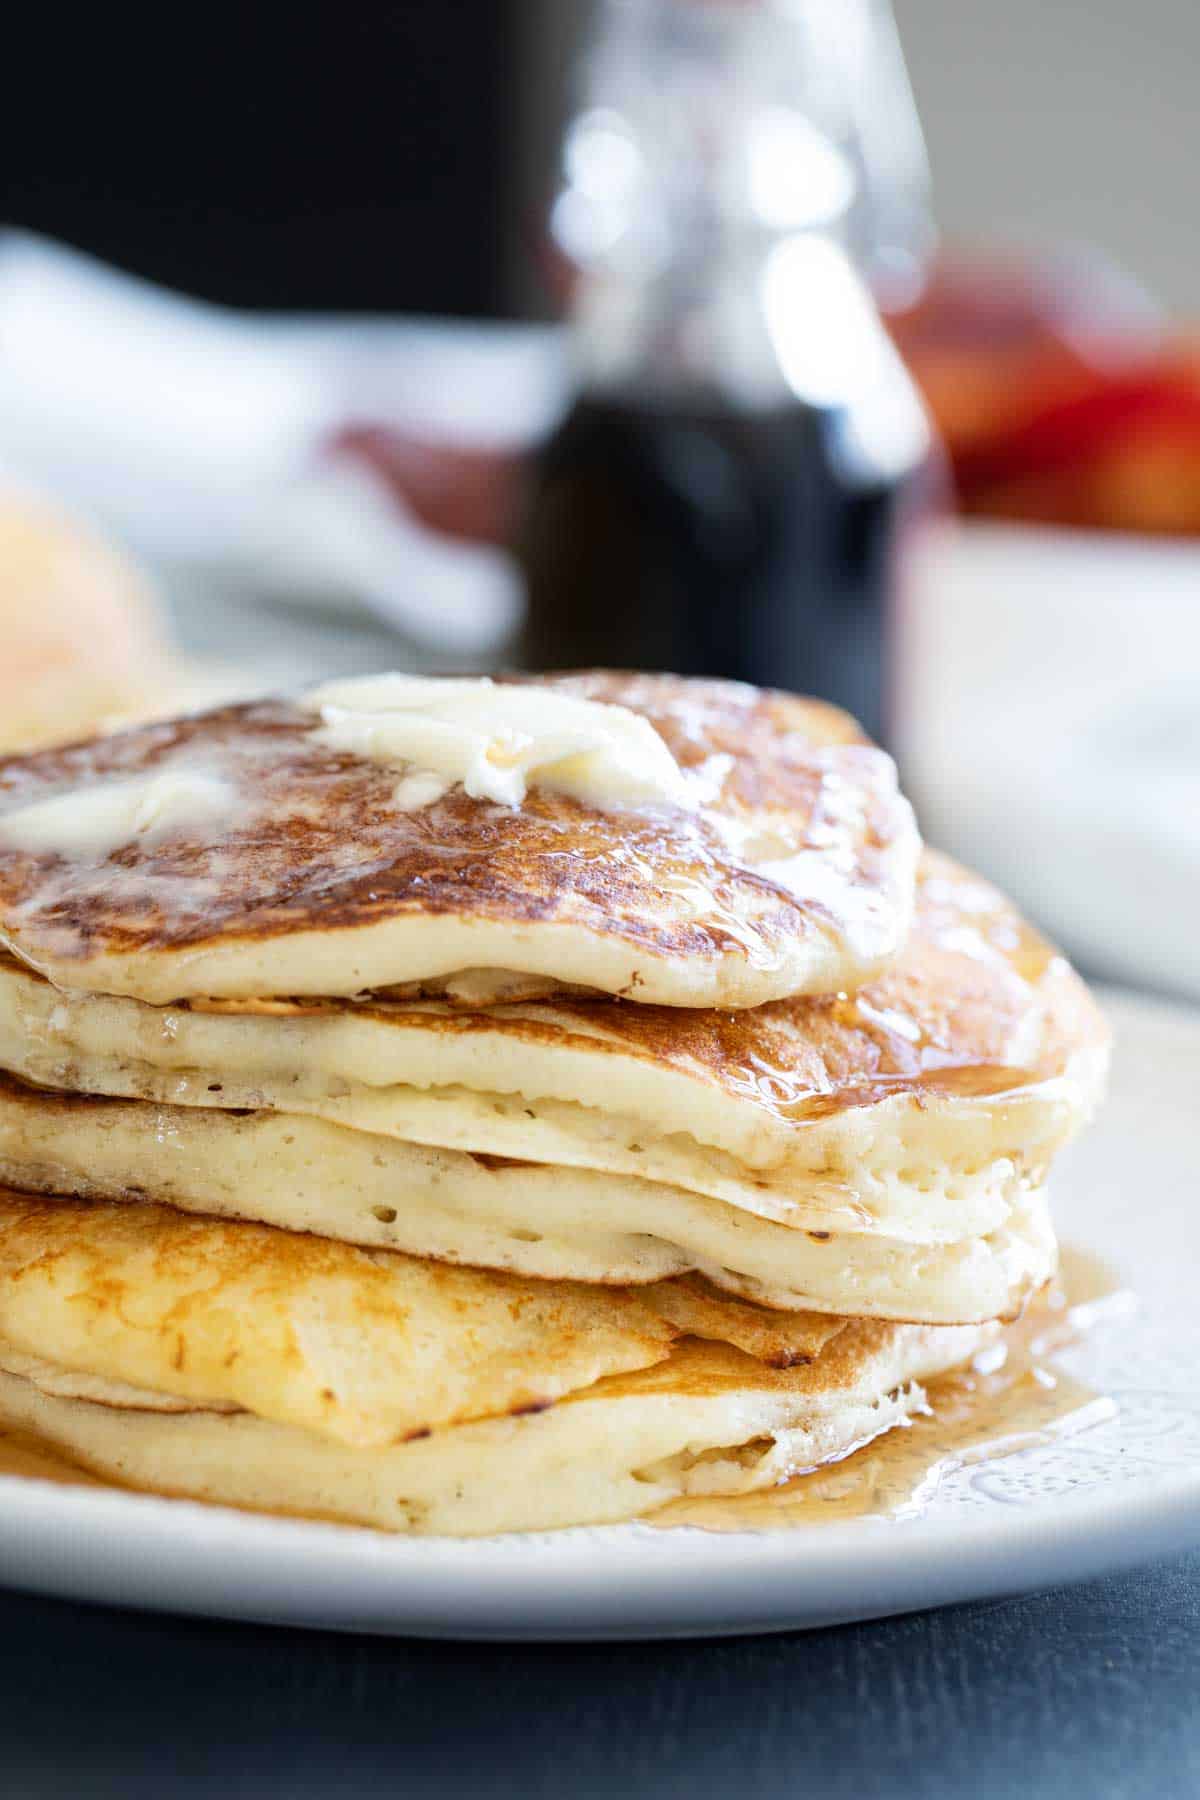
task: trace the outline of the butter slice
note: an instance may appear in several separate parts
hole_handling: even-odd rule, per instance
[[[540,786],[605,811],[656,804],[690,805],[686,781],[665,743],[646,719],[626,708],[535,685],[496,683],[487,678],[427,678],[394,673],[329,683],[309,692],[304,702],[321,720],[317,736],[333,749],[395,767],[401,775],[396,804],[410,810],[427,805],[460,782],[468,795],[517,809],[531,786]]]
[[[53,854],[76,861],[100,861],[132,841],[152,842],[172,834],[229,822],[237,805],[237,791],[229,781],[209,771],[181,767],[142,777],[114,780],[75,788],[0,815],[0,846],[31,855]]]

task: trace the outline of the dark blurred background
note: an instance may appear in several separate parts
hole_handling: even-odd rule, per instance
[[[323,0],[307,6],[231,5],[180,9],[23,7],[6,16],[4,100],[0,112],[0,215],[196,296],[248,307],[495,314],[503,309],[512,164],[503,147],[512,140],[520,0],[356,0],[340,6]]]
[[[546,301],[530,251],[561,114],[563,74],[589,8],[588,0],[371,0],[339,6],[323,0],[305,7],[9,8],[4,21],[4,97],[0,115],[0,218],[41,230],[195,294],[244,306],[434,311],[481,316],[542,309]],[[1178,309],[1200,306],[1200,264],[1192,253],[1193,174],[1200,138],[1193,93],[1200,56],[1200,7],[1192,0],[1009,0],[1003,7],[950,0],[897,0],[895,8],[936,172],[938,217],[949,234],[1055,244],[1066,237],[1103,244]]]

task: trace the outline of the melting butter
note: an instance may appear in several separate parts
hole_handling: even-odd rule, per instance
[[[541,786],[603,810],[648,804],[690,805],[686,783],[669,749],[648,721],[629,709],[534,685],[498,684],[486,678],[430,678],[391,674],[329,683],[307,694],[306,703],[320,718],[319,739],[332,748],[398,768],[397,804],[408,811],[424,807],[460,782],[468,795],[516,808],[521,805],[530,786]]]
[[[99,861],[132,842],[151,843],[179,831],[201,829],[229,821],[237,805],[237,791],[227,779],[203,769],[174,768],[146,776],[114,780],[78,787],[0,815],[0,845],[29,855],[52,854],[76,861]]]

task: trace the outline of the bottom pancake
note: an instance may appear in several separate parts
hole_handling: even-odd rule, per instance
[[[265,1512],[329,1520],[403,1533],[466,1536],[608,1523],[644,1516],[679,1498],[750,1494],[839,1457],[906,1420],[924,1404],[920,1383],[968,1359],[989,1329],[854,1325],[810,1365],[779,1372],[730,1347],[687,1339],[660,1365],[631,1375],[609,1377],[536,1414],[482,1420],[439,1430],[416,1441],[361,1448],[313,1432],[222,1409],[178,1411],[170,1396],[87,1385],[93,1399],[63,1397],[75,1385],[65,1371],[0,1351],[0,1368],[20,1367],[22,1374],[0,1373],[0,1423],[31,1435],[90,1473],[131,1488]]]

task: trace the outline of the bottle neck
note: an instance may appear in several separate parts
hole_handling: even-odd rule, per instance
[[[653,270],[604,263],[580,274],[572,306],[570,340],[577,380],[592,392],[632,395],[653,403],[685,395],[707,395],[734,406],[757,409],[786,402],[791,391],[777,341],[783,298],[780,285],[788,283],[788,239],[747,233],[724,233]],[[828,282],[830,260],[847,285],[859,291],[858,280],[835,239],[802,239],[815,247],[821,267],[811,281]]]
[[[878,322],[853,262],[863,172],[853,111],[881,0],[747,0],[608,0],[583,69],[583,101],[563,145],[565,183],[554,209],[553,234],[578,272],[572,330],[579,376],[589,386],[656,392],[713,387],[753,407],[788,394],[788,343],[799,329],[791,308],[827,327],[844,308],[859,333],[877,334]]]

